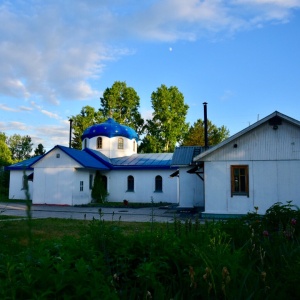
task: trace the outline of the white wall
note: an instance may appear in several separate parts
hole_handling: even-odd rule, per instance
[[[130,140],[130,139],[123,137],[120,136],[109,138],[105,136],[102,136],[102,149],[97,149],[97,138],[99,137],[94,137],[90,139],[87,139],[87,147],[91,149],[99,151],[105,155],[110,158],[114,158],[118,157],[129,156],[137,153],[137,144],[135,140],[135,139]],[[118,149],[118,138],[123,138],[123,139],[124,145],[123,143],[124,148],[122,149]],[[135,141],[135,151],[133,151],[133,144]],[[82,146],[84,149],[84,143],[83,141]]]
[[[120,202],[126,199],[130,202],[148,203],[151,202],[151,196],[154,202],[164,202],[177,203],[177,178],[170,178],[171,170],[146,170],[134,171],[128,170],[124,171],[120,170],[108,172],[100,172],[108,177],[108,191],[109,195],[107,200],[113,202]],[[162,176],[163,182],[163,192],[155,192],[155,177],[158,175]],[[131,174],[134,178],[134,192],[127,192],[127,177]]]
[[[23,188],[23,181],[24,171],[22,170],[11,170],[10,173],[9,192],[9,199],[11,199],[26,200],[25,191]],[[32,196],[33,187],[33,183],[32,181],[28,181],[29,195],[31,200]],[[34,172],[26,169],[25,173],[27,176]]]
[[[300,177],[299,173],[300,167],[300,161],[243,161],[241,162],[233,161],[227,162],[205,162],[205,213],[244,214],[255,211],[254,207],[259,207],[258,213],[262,214],[276,202],[281,202],[285,204],[289,201],[293,200],[292,204],[300,205]],[[237,164],[249,165],[249,197],[245,196],[235,196],[231,197],[231,191],[230,166]]]
[[[180,201],[179,206],[182,207],[203,207],[204,205],[204,189],[203,182],[200,177],[199,177],[195,174],[190,174],[186,172],[192,168],[190,167],[180,167],[179,170],[179,197]]]
[[[73,205],[89,203],[91,199],[89,187],[89,172],[85,171],[81,172],[76,169],[82,167],[62,151],[58,148],[47,154],[42,160],[41,160],[34,164],[34,173],[33,192],[32,203],[37,204]],[[80,181],[84,181],[83,186],[84,190],[80,192]],[[59,153],[60,157],[55,156]]]

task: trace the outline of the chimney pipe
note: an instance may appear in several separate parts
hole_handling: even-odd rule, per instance
[[[207,103],[205,102],[203,103],[204,107],[204,129],[205,145],[205,150],[209,149],[208,148],[208,129],[207,114]]]
[[[71,148],[71,144],[72,130],[72,124],[73,120],[71,119],[69,119],[70,124],[69,137],[69,148]]]

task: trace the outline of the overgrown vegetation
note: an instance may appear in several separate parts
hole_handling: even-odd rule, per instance
[[[240,219],[232,219],[227,221],[205,222],[175,219],[173,223],[126,223],[115,220],[104,222],[101,218],[91,221],[61,220],[31,220],[32,242],[30,245],[26,229],[26,221],[8,221],[0,223],[0,243],[1,247],[0,258],[0,299],[236,299],[300,299],[300,288],[298,284],[300,271],[299,218],[299,210],[290,203],[284,204],[277,203],[262,217],[255,212]]]

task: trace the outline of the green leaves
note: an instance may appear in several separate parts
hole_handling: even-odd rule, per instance
[[[188,125],[185,121],[189,106],[184,103],[184,96],[175,86],[167,87],[165,85],[161,85],[151,96],[152,104],[154,111],[152,120],[147,120],[145,127],[146,135],[139,149],[144,152],[173,152],[177,143],[181,142],[188,129]]]
[[[183,146],[205,146],[204,122],[202,119],[198,119],[189,129],[182,143]],[[229,137],[229,130],[224,126],[218,127],[208,120],[208,142],[209,146],[213,146],[221,142],[225,139]]]
[[[141,134],[143,123],[144,122],[138,110],[140,105],[140,99],[133,87],[127,87],[126,82],[115,81],[111,88],[106,88],[103,94],[103,97],[100,98],[101,106],[100,110],[106,119],[110,117],[114,119],[117,123],[123,124],[132,128],[136,130],[138,134]]]

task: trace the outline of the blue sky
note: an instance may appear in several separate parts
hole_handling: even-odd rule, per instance
[[[300,0],[201,0],[150,0],[146,1],[130,0],[0,0],[0,131],[9,136],[14,134],[31,135],[35,147],[41,142],[47,150],[58,144],[68,146],[69,130],[68,117],[79,113],[83,106],[89,105],[99,109],[102,92],[116,81],[124,81],[135,89],[140,97],[140,112],[144,118],[151,118],[151,93],[161,85],[176,86],[182,92],[189,107],[187,120],[191,125],[198,119],[203,117],[203,102],[208,102],[208,118],[218,126],[226,125],[232,135],[276,110],[300,121]]]

